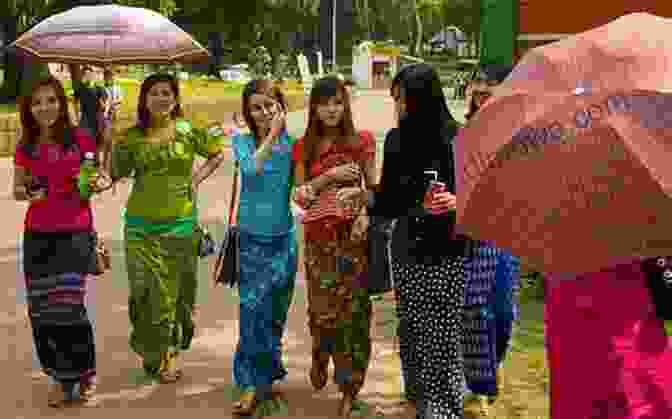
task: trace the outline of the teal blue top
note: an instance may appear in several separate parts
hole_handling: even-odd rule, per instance
[[[251,234],[267,236],[279,236],[288,234],[294,230],[294,220],[290,210],[290,191],[292,180],[292,145],[296,140],[285,132],[272,148],[271,157],[264,162],[262,171],[258,174],[256,168],[256,160],[254,156],[256,149],[255,139],[252,134],[240,134],[235,136],[232,141],[235,160],[239,162],[241,183],[240,198],[240,204],[238,212],[238,225],[241,230]]]

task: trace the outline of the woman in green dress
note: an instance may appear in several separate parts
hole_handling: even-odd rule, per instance
[[[147,78],[142,84],[138,104],[138,123],[129,129],[123,141],[115,144],[112,155],[111,180],[115,182],[123,178],[132,178],[134,182],[125,210],[125,249],[129,286],[130,347],[143,359],[143,366],[147,376],[159,378],[162,383],[177,381],[182,375],[176,364],[177,353],[189,349],[194,333],[193,313],[197,287],[198,242],[196,207],[195,194],[199,186],[223,161],[224,137],[210,136],[208,131],[194,128],[182,116],[178,83],[172,75],[156,74]],[[194,174],[192,169],[196,155],[208,159]]]

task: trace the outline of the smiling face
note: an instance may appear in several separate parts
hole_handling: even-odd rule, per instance
[[[279,110],[279,103],[270,96],[264,94],[256,93],[250,96],[248,105],[250,114],[256,126],[260,133],[265,133],[270,129],[270,125],[273,118]]]
[[[36,90],[31,99],[31,112],[35,120],[40,127],[41,128],[49,128],[58,120],[61,115],[61,106],[56,92],[52,86],[46,85]]]
[[[335,127],[339,126],[343,118],[345,111],[345,106],[344,99],[341,92],[339,92],[334,96],[327,98],[322,102],[317,104],[316,108],[316,112],[319,119],[324,125],[326,127]]]
[[[161,118],[169,116],[176,106],[176,97],[169,82],[157,82],[148,91],[146,99],[146,107],[152,117],[161,117]]]

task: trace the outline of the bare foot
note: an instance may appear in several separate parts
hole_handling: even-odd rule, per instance
[[[339,405],[338,414],[341,419],[350,419],[352,412],[353,397],[348,394],[343,394]]]
[[[62,383],[50,383],[48,393],[48,405],[54,408],[58,408],[62,407],[65,402],[65,394]]]

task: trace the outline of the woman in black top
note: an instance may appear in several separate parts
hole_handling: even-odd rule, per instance
[[[385,139],[383,168],[377,191],[367,193],[370,215],[398,219],[392,240],[393,275],[398,292],[397,310],[400,322],[400,339],[401,355],[407,398],[416,402],[417,418],[462,418],[463,388],[463,366],[461,352],[463,329],[462,310],[464,294],[464,241],[454,237],[455,213],[455,181],[452,142],[457,130],[457,123],[448,110],[438,75],[431,67],[424,63],[405,67],[393,80],[392,95],[397,103],[399,127],[390,131]],[[428,171],[436,171],[438,180],[445,185],[445,193],[428,194]]]

